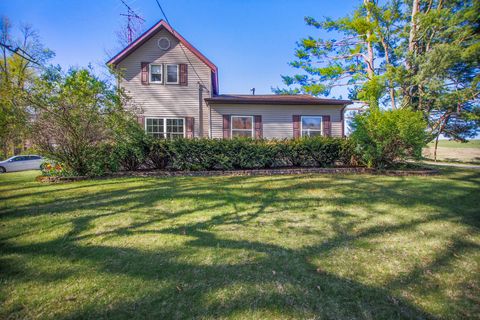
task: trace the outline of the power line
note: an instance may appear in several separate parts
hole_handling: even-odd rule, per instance
[[[182,50],[188,62],[192,68],[197,77],[199,81],[202,85],[207,91],[208,92],[210,92],[207,87],[204,83],[199,75],[196,70],[194,66],[190,60],[182,45],[180,45],[180,47]],[[160,0],[156,0],[156,2],[162,14],[166,21],[170,26],[175,36],[175,32],[176,32],[169,20],[159,1]]]
[[[169,22],[168,18],[165,13],[161,5],[158,0],[156,0],[156,2],[160,9],[162,13],[162,14],[169,25],[171,26],[170,22]]]
[[[28,61],[41,67],[42,65],[38,62],[34,60],[32,56],[18,46],[14,49],[13,49],[11,45],[8,45],[4,43],[0,42],[0,46],[4,47],[4,48],[13,53]],[[20,50],[23,54],[19,53]]]

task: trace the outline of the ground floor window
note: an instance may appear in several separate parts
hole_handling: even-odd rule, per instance
[[[147,134],[148,134],[156,138],[165,138],[170,139],[179,138],[183,138],[185,133],[185,122],[183,118],[146,118],[145,127]]]
[[[249,137],[253,138],[253,116],[231,116],[231,137]]]
[[[321,136],[322,134],[322,117],[320,116],[302,116],[301,119],[301,130],[302,136]]]

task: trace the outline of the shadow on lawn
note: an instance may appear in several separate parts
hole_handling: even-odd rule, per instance
[[[108,308],[98,305],[83,305],[65,318],[200,318],[204,317],[221,318],[232,316],[255,317],[254,312],[265,312],[286,318],[435,318],[429,314],[396,295],[394,291],[423,280],[425,271],[433,272],[449,263],[457,253],[480,249],[477,244],[454,238],[450,239],[454,245],[439,254],[425,267],[419,267],[386,283],[383,288],[369,286],[319,269],[310,261],[315,257],[331,253],[336,249],[353,244],[358,240],[405,230],[412,230],[421,225],[440,220],[459,222],[475,229],[479,226],[478,213],[472,200],[478,191],[479,173],[464,177],[477,186],[457,188],[447,180],[440,180],[434,185],[426,178],[413,181],[407,178],[350,177],[346,176],[253,178],[245,177],[191,179],[187,178],[145,179],[143,184],[130,186],[131,179],[114,179],[110,184],[125,184],[123,188],[69,196],[32,206],[28,204],[7,210],[1,216],[12,219],[24,216],[54,214],[69,214],[75,210],[97,210],[96,214],[73,215],[67,222],[74,225],[66,235],[48,242],[14,245],[3,239],[2,252],[24,255],[40,255],[87,261],[95,264],[99,272],[124,275],[149,281],[164,281],[162,286],[138,300],[112,304]],[[269,213],[287,211],[306,212],[321,206],[330,206],[336,209],[320,213],[330,215],[330,224],[335,234],[326,241],[294,249],[267,242],[261,242],[250,239],[229,239],[217,236],[216,227],[251,227],[256,220],[259,233],[265,223],[284,228],[289,222],[289,216],[270,222],[261,219]],[[431,214],[402,220],[394,224],[374,226],[356,231],[355,226],[365,220],[344,211],[341,207],[357,205],[369,213],[368,217],[390,214],[379,208],[380,203],[396,205],[412,209],[420,203],[435,209]],[[186,243],[176,248],[151,252],[140,249],[88,244],[84,242],[100,238],[107,240],[123,236],[166,235],[185,238]],[[208,265],[183,262],[193,248],[212,250],[236,250],[241,254],[253,254],[255,258],[232,264],[219,262]],[[120,215],[132,211],[144,213],[144,219],[103,232],[89,232],[96,219]],[[192,206],[170,213],[155,208],[155,204],[174,199],[194,202]],[[3,270],[9,277],[20,279],[29,271],[9,263]],[[207,219],[186,223],[176,223],[176,219],[205,211]],[[308,195],[311,189],[336,190],[335,197],[321,197]],[[320,231],[304,227],[290,227],[290,234],[305,235]],[[44,281],[72,276],[67,271],[56,275],[46,274]],[[92,185],[101,186],[103,182],[95,181]],[[77,188],[88,188],[90,184],[86,183]],[[425,289],[435,293],[435,287]],[[297,219],[310,218],[307,214]],[[265,188],[266,181],[273,183]],[[297,190],[291,195],[288,190]]]

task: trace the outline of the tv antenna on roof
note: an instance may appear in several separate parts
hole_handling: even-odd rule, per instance
[[[128,17],[127,18],[127,37],[129,45],[133,40],[133,37],[136,30],[135,23],[136,22],[145,22],[145,19],[144,19],[140,16],[123,0],[121,0],[122,4],[127,8],[127,13],[122,13],[119,15]]]

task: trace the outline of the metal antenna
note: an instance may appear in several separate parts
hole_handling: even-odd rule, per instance
[[[121,0],[122,4],[127,8],[127,13],[123,13],[119,15],[128,17],[127,18],[127,37],[129,45],[133,40],[133,36],[135,31],[134,28],[133,18],[137,21],[145,22],[145,19],[144,19],[136,13],[135,12],[124,0]]]

